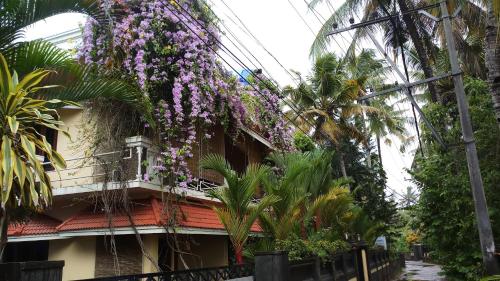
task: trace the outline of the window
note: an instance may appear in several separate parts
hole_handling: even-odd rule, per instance
[[[44,127],[40,128],[36,130],[41,134],[44,135],[47,141],[52,147],[55,151],[57,148],[57,141],[58,133],[56,130]],[[43,163],[47,163],[50,161],[49,160],[46,154],[39,149],[37,147],[36,154],[42,156],[43,158]],[[45,164],[44,167],[45,171],[51,171],[55,169],[50,165]]]
[[[225,139],[225,157],[228,162],[229,162],[233,169],[239,173],[243,173],[245,171],[248,164],[248,158],[246,153],[241,148],[234,144],[233,140],[230,137],[226,136]]]
[[[37,261],[44,261],[48,260],[49,241],[33,241],[31,242],[22,242],[8,243],[5,249],[4,257],[3,262],[14,262]]]

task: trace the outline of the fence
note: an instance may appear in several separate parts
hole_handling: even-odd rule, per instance
[[[359,248],[351,251],[337,254],[326,260],[322,260],[317,257],[296,261],[289,261],[287,252],[280,251],[274,252],[264,252],[256,254],[255,264],[246,264],[227,267],[208,268],[180,271],[119,276],[80,280],[81,281],[212,281],[233,280],[278,281],[390,281],[394,279],[405,265],[404,254],[397,257],[391,257],[387,251],[375,251]]]
[[[404,266],[404,256],[401,256],[396,259],[391,259],[387,251],[368,251],[368,264],[370,280],[377,281],[390,281],[394,274],[398,272]]]
[[[58,281],[62,280],[62,269],[64,265],[64,261],[34,261],[30,262],[20,262],[4,263],[0,263],[0,281]]]
[[[155,273],[142,274],[108,277],[104,277],[92,279],[80,280],[81,281],[221,281],[252,276],[254,268],[253,264],[244,264],[235,266],[223,267],[207,268],[199,269],[178,271]]]
[[[298,261],[289,262],[287,252],[279,252],[261,253],[256,256],[255,263],[255,281],[331,281],[391,281],[395,278],[404,266],[404,256],[400,255],[396,258],[390,258],[388,251],[368,251],[365,249],[359,249],[348,252],[339,254],[332,257],[326,261],[322,261],[318,258],[314,258]]]

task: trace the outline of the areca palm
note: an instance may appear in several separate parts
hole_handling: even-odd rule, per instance
[[[274,163],[274,167],[279,172],[272,173],[268,173],[263,182],[265,192],[280,199],[273,203],[270,208],[269,211],[261,214],[261,222],[265,229],[271,234],[274,239],[284,240],[294,231],[297,235],[316,215],[317,226],[320,226],[320,218],[323,210],[329,205],[341,205],[348,197],[348,190],[342,187],[342,182],[332,180],[331,156],[328,153],[320,151],[315,152],[282,154],[278,153],[274,153],[269,156],[269,160]]]
[[[7,240],[7,229],[13,210],[20,209],[41,208],[50,204],[51,196],[51,181],[37,156],[37,149],[45,154],[50,161],[49,165],[55,168],[64,168],[66,165],[64,160],[58,152],[54,150],[45,137],[40,133],[40,129],[47,128],[64,132],[61,127],[63,123],[59,120],[57,112],[53,109],[49,109],[50,105],[62,103],[60,100],[41,100],[36,98],[37,92],[51,86],[40,86],[41,82],[52,72],[40,69],[27,74],[19,81],[17,73],[11,73],[4,57],[0,53],[0,120],[1,124],[0,131],[1,136],[0,159],[1,164],[0,173],[0,197],[1,201],[0,216],[0,259]]]
[[[61,49],[48,42],[42,40],[30,41],[23,41],[24,29],[29,26],[39,21],[54,15],[67,12],[76,12],[86,14],[104,22],[106,18],[98,8],[99,1],[95,0],[86,1],[82,0],[0,0],[0,51],[4,54],[7,61],[12,68],[16,70],[21,77],[34,70],[40,68],[54,70],[45,82],[65,86],[56,88],[44,89],[44,96],[64,98],[68,100],[79,101],[99,97],[113,98],[135,104],[141,96],[138,88],[119,79],[115,79],[101,69],[97,71],[96,67],[79,65],[69,52]]]
[[[223,156],[215,154],[209,154],[202,159],[200,163],[202,168],[212,170],[218,173],[224,177],[225,181],[224,185],[209,192],[209,196],[218,199],[222,204],[222,206],[213,208],[229,235],[231,241],[235,250],[236,259],[239,264],[243,262],[242,256],[243,248],[249,236],[252,227],[260,214],[271,204],[278,199],[274,196],[265,196],[259,199],[258,203],[254,203],[256,196],[257,187],[261,184],[263,178],[268,172],[268,168],[257,164],[250,164],[243,174],[238,174],[224,158]]]

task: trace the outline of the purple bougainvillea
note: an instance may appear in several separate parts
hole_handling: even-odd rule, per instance
[[[279,112],[280,106],[278,95],[266,88],[260,88],[258,95],[251,87],[244,86],[234,77],[226,73],[216,59],[218,46],[219,34],[215,25],[206,14],[200,11],[194,0],[174,1],[154,0],[146,1],[108,0],[102,7],[112,20],[102,24],[90,18],[84,28],[83,43],[77,55],[81,61],[88,64],[93,63],[106,67],[117,69],[129,78],[134,79],[143,92],[155,105],[154,115],[162,138],[162,152],[159,160],[162,164],[155,167],[159,174],[173,176],[175,186],[186,187],[193,179],[186,162],[192,155],[192,147],[201,132],[206,139],[211,137],[209,128],[218,122],[226,127],[232,126],[237,128],[250,123],[259,125],[269,141],[280,149],[290,149],[289,129]],[[252,98],[253,110],[249,110],[244,101]],[[189,14],[195,16],[195,21]],[[112,11],[119,11],[116,15]]]

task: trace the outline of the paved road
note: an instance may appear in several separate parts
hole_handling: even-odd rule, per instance
[[[441,269],[438,265],[427,263],[420,261],[406,261],[406,267],[403,272],[399,280],[402,281],[444,281],[445,279],[441,275]]]

